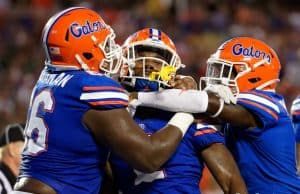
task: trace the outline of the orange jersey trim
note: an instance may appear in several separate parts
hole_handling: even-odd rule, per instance
[[[125,90],[121,88],[117,87],[109,86],[85,86],[84,88],[83,86],[83,91],[90,91],[105,90],[115,90],[125,92]]]
[[[292,115],[296,115],[300,114],[300,110],[296,111],[295,110],[292,114]]]
[[[120,101],[116,100],[118,101],[102,101],[90,102],[88,103],[94,106],[102,106],[111,104],[112,105],[119,105],[117,104],[122,105],[128,106],[128,102]]]
[[[206,134],[210,133],[214,133],[217,131],[214,129],[208,129],[204,130],[198,131],[194,133],[194,136],[197,136]]]

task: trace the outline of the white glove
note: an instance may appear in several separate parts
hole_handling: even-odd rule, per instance
[[[235,104],[237,103],[237,99],[233,94],[230,88],[227,86],[220,84],[210,84],[203,90],[205,91],[209,91],[216,94],[221,98],[223,99],[226,104],[231,104],[229,103]]]

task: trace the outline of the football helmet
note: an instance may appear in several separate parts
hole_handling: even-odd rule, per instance
[[[211,84],[222,84],[229,87],[235,96],[242,92],[248,91],[254,89],[275,91],[275,87],[279,81],[279,76],[281,65],[278,57],[272,48],[263,42],[254,38],[248,37],[237,37],[224,42],[217,50],[207,61],[207,68],[205,77],[200,78],[200,89]]]
[[[113,73],[118,73],[121,64],[122,52],[121,47],[114,42],[115,34],[111,27],[105,23],[99,14],[87,8],[81,7],[72,7],[56,14],[50,18],[44,27],[42,37],[42,43],[45,51],[46,57],[45,65],[55,67],[59,67],[67,69],[80,69],[98,72]]]
[[[181,60],[176,51],[175,45],[169,37],[163,32],[157,29],[151,28],[147,28],[140,30],[128,37],[122,46],[123,50],[123,64],[120,73],[121,83],[135,87],[137,81],[144,80],[148,80],[148,86],[154,83],[158,85],[159,88],[165,86],[169,86],[168,83],[175,74],[178,69],[185,66],[181,62]],[[157,69],[150,67],[152,63],[159,64]],[[136,68],[138,64],[142,64],[142,68],[138,71]],[[145,54],[145,52],[156,53],[153,55]],[[145,85],[146,81],[144,81]]]

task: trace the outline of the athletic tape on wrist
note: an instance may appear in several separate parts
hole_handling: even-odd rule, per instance
[[[190,125],[193,123],[194,119],[193,115],[189,113],[186,113],[180,112],[178,113],[177,113],[172,117],[168,123],[169,124],[174,126],[178,128],[179,128],[182,133],[182,136],[184,136]]]

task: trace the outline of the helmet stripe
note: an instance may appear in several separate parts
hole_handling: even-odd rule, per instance
[[[149,30],[150,34],[150,38],[154,40],[161,40],[161,31],[156,29],[150,28]]]
[[[46,56],[46,59],[48,59],[47,63],[51,63],[50,56],[50,52],[47,46],[48,42],[47,43],[48,39],[49,33],[52,28],[58,19],[64,15],[66,13],[76,9],[87,9],[84,7],[72,7],[63,11],[59,12],[49,19],[45,26],[43,30],[43,39],[42,41]]]

